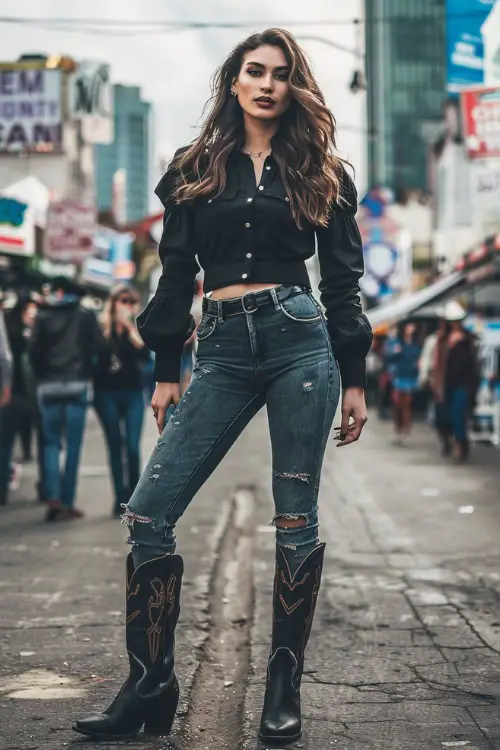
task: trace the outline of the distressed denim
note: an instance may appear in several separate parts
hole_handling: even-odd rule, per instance
[[[133,557],[136,565],[175,550],[175,526],[196,493],[215,469],[245,427],[259,410],[266,405],[272,447],[273,489],[277,541],[290,549],[297,565],[319,543],[317,501],[323,456],[339,398],[340,376],[332,351],[324,317],[312,294],[305,292],[263,307],[253,313],[236,314],[223,320],[205,313],[198,328],[198,351],[191,383],[167,424],[124,512],[123,519],[129,526]],[[304,525],[287,528],[279,525],[279,518],[300,520]]]

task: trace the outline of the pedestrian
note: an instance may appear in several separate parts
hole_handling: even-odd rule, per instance
[[[355,188],[335,150],[335,125],[303,52],[289,32],[273,28],[239,43],[216,74],[213,104],[201,133],[189,147],[178,151],[156,191],[165,206],[164,229],[159,248],[164,270],[155,296],[138,319],[139,329],[149,347],[155,349],[157,387],[151,403],[161,437],[123,516],[129,528],[132,550],[127,561],[127,615],[126,636],[131,673],[111,706],[104,713],[75,722],[74,730],[98,739],[131,737],[144,725],[148,733],[168,735],[175,715],[179,689],[174,670],[174,632],[178,617],[183,561],[175,552],[175,525],[194,496],[259,409],[266,404],[273,451],[273,488],[277,537],[272,639],[260,733],[263,742],[289,743],[301,735],[300,684],[323,564],[324,544],[319,543],[317,499],[323,454],[340,395],[340,368],[343,396],[339,446],[356,442],[366,421],[365,359],[372,342],[371,328],[361,309],[358,283],[363,271],[362,243],[355,219],[357,204]],[[195,253],[204,271],[203,316],[198,329],[197,361],[190,384],[180,403],[179,375],[182,349],[193,328],[189,313],[193,297],[193,281],[199,268]],[[314,255],[316,238],[321,272],[320,292],[327,319],[312,296],[304,260]],[[172,402],[178,406],[164,428],[165,412]]]
[[[418,386],[419,369],[418,369],[421,347],[417,340],[417,329],[415,323],[407,323],[404,327],[402,337],[393,343],[392,348],[388,356],[391,361],[393,376],[393,404],[394,426],[397,444],[404,445],[404,440],[411,433],[413,398]]]
[[[394,367],[392,359],[393,346],[398,342],[398,334],[396,326],[391,326],[380,348],[381,352],[381,371],[378,384],[378,417],[382,420],[390,419],[390,412],[393,402],[393,389]]]
[[[472,334],[464,328],[463,323],[466,317],[466,312],[459,302],[452,300],[445,306],[444,317],[447,324],[440,331],[435,349],[432,385],[437,411],[437,429],[442,441],[451,438],[452,442],[454,460],[458,463],[466,461],[469,456],[468,422],[474,408],[480,383],[480,374],[475,342]],[[445,452],[446,445],[442,448]]]
[[[46,521],[79,519],[85,514],[74,506],[80,457],[91,382],[92,358],[107,346],[94,313],[81,307],[81,298],[84,293],[80,286],[68,279],[62,278],[54,280],[52,287],[54,294],[45,305],[40,306],[30,341],[29,352],[36,384],[37,397],[41,413],[43,437],[43,477],[47,507]],[[60,459],[64,437],[66,445],[65,467],[61,476]]]
[[[9,450],[12,452],[16,436],[19,435],[22,451],[23,462],[30,462],[32,458],[32,437],[33,429],[36,423],[36,400],[32,391],[27,350],[37,310],[37,305],[25,290],[19,290],[16,304],[5,316],[5,320],[13,362],[12,398],[9,407]]]
[[[11,474],[10,452],[8,448],[8,442],[6,436],[8,430],[7,417],[7,409],[11,399],[12,391],[12,374],[13,370],[12,357],[7,334],[2,306],[3,298],[0,302],[0,506],[7,504],[9,485]]]
[[[140,470],[140,446],[145,406],[142,366],[150,359],[150,354],[138,332],[135,321],[140,301],[139,293],[130,286],[122,284],[113,289],[105,305],[101,323],[108,346],[98,357],[94,380],[94,405],[105,435],[114,488],[113,516],[119,517],[122,505],[129,500],[138,481]]]

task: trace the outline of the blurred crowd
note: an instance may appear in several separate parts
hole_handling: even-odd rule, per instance
[[[415,414],[425,417],[434,428],[439,439],[443,456],[451,456],[456,463],[462,463],[468,459],[470,446],[469,428],[474,412],[481,380],[481,369],[478,357],[478,343],[474,334],[463,325],[468,314],[457,301],[451,301],[445,305],[440,318],[430,332],[427,326],[414,321],[407,321],[388,330],[387,334],[376,338],[368,359],[371,402],[376,404],[380,419],[393,418],[395,445],[403,446],[407,443]],[[491,385],[495,388],[500,377],[498,361]]]
[[[140,448],[145,409],[154,391],[154,363],[134,324],[142,301],[132,285],[119,285],[112,290],[98,314],[85,303],[85,291],[70,279],[58,278],[42,293],[17,290],[14,303],[0,296],[0,505],[6,505],[10,493],[16,493],[24,464],[36,461],[36,496],[44,504],[46,521],[75,520],[84,517],[83,510],[75,506],[81,453],[88,410],[92,406],[102,428],[107,449],[113,489],[112,515],[118,518],[138,482],[141,464]],[[404,446],[408,441],[414,417],[426,418],[436,431],[444,455],[462,463],[469,457],[469,426],[475,406],[481,378],[475,335],[465,327],[466,312],[456,300],[445,305],[441,317],[433,327],[409,320],[376,337],[368,359],[368,397],[381,419],[393,419],[395,445]],[[186,389],[191,377],[196,346],[196,330],[184,347],[181,369],[181,393]],[[198,323],[201,313],[201,286],[193,288],[193,316]],[[493,388],[500,383],[500,361],[496,364]]]
[[[112,514],[118,518],[123,504],[128,501],[138,481],[141,463],[140,448],[145,408],[150,400],[154,386],[152,356],[138,333],[135,322],[141,302],[138,292],[131,285],[119,285],[111,291],[99,314],[85,305],[85,292],[76,282],[58,277],[42,295],[17,289],[14,305],[5,298],[0,298],[0,505],[6,505],[10,493],[17,491],[23,464],[36,460],[37,473],[36,490],[38,501],[44,504],[46,521],[77,520],[85,515],[75,504],[81,454],[88,408],[93,406],[102,428],[107,448],[114,495]],[[194,333],[184,350],[182,372],[184,387],[191,377],[195,338]],[[20,455],[15,453],[19,441]]]

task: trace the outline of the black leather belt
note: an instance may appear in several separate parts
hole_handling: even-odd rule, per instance
[[[288,286],[280,285],[272,288],[247,292],[241,297],[223,300],[214,300],[210,298],[204,297],[202,305],[202,311],[219,318],[224,318],[243,313],[250,314],[254,313],[263,306],[270,304],[276,305],[284,299],[303,293],[306,289],[300,286]]]

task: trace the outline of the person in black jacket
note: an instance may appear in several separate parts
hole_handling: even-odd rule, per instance
[[[81,307],[82,289],[72,281],[64,278],[53,282],[54,294],[48,304],[40,307],[35,323],[29,349],[41,414],[43,437],[43,478],[47,503],[46,521],[80,518],[85,514],[74,506],[76,493],[79,463],[92,375],[92,358],[105,348],[106,344],[94,313]],[[59,465],[64,436],[66,443],[66,464],[61,476]]]
[[[107,301],[101,322],[108,347],[99,357],[94,379],[94,406],[101,422],[106,438],[115,494],[113,516],[119,516],[122,504],[128,501],[139,479],[140,463],[140,443],[145,406],[141,366],[148,361],[150,354],[137,330],[135,319],[140,301],[138,293],[131,286],[119,285],[111,293]]]
[[[128,525],[131,550],[127,563],[127,604],[126,637],[131,671],[117,698],[105,712],[77,721],[74,730],[100,740],[133,736],[143,725],[149,734],[169,734],[180,693],[174,669],[174,632],[178,617],[183,561],[175,551],[175,525],[193,498],[253,416],[266,404],[272,444],[276,539],[276,574],[273,605],[273,633],[259,737],[268,744],[293,742],[301,735],[300,684],[323,566],[324,546],[319,539],[317,501],[323,455],[343,385],[339,446],[356,442],[366,421],[365,397],[366,357],[372,342],[371,328],[361,309],[359,280],[363,273],[362,242],[355,218],[357,203],[355,187],[335,149],[335,124],[303,52],[290,32],[270,29],[239,44],[217,72],[212,106],[200,134],[190,146],[178,152],[156,191],[165,207],[163,236],[158,247],[164,270],[155,296],[138,319],[139,332],[154,351],[157,386],[151,404],[161,437],[122,517]],[[204,270],[203,315],[197,331],[197,361],[189,387],[180,401],[179,375],[182,350],[194,327],[190,315],[193,281],[201,264]],[[305,263],[315,252],[317,242],[321,274],[320,291],[327,318],[313,297]],[[178,405],[165,426],[165,414],[171,403]]]
[[[20,288],[17,293],[17,301],[13,308],[5,314],[5,321],[13,362],[12,397],[6,409],[4,436],[4,449],[8,454],[11,463],[16,436],[19,434],[23,451],[23,461],[30,461],[32,457],[31,452],[32,435],[33,427],[37,427],[37,435],[39,439],[39,428],[38,412],[27,355],[28,346],[38,307],[27,289]],[[41,478],[41,456],[37,455],[39,466],[39,475]],[[38,439],[38,454],[40,451],[40,440]]]

